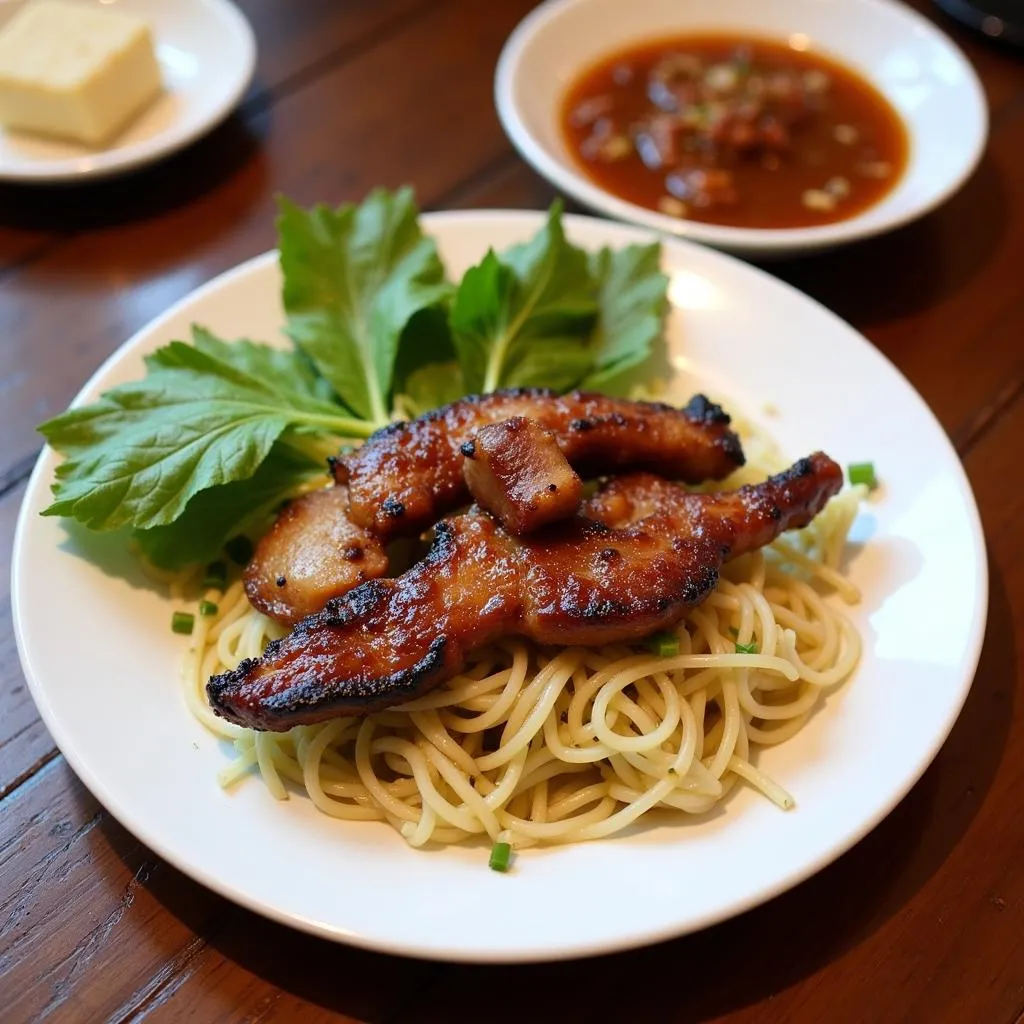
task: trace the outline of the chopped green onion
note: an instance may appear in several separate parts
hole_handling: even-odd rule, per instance
[[[665,632],[652,635],[647,639],[646,644],[648,649],[662,657],[672,657],[680,654],[680,645],[678,637],[672,633]]]
[[[193,614],[184,612],[175,611],[172,616],[171,628],[173,632],[178,634],[189,635],[193,632],[195,619]]]
[[[511,856],[511,844],[504,842],[496,842],[492,848],[489,860],[489,866],[493,870],[506,873],[509,869]]]
[[[870,462],[854,463],[848,466],[848,475],[851,485],[855,485],[862,484],[866,485],[871,489],[875,489],[878,485],[874,464]]]
[[[208,617],[216,615],[219,609],[217,604],[211,601],[205,599],[200,601],[199,606],[199,612],[201,616]]]
[[[202,583],[203,589],[224,589],[227,581],[227,567],[223,561],[216,561],[208,565],[206,569],[206,574]]]
[[[229,558],[236,564],[240,566],[245,566],[251,560],[254,550],[252,542],[249,537],[243,534],[239,534],[228,541],[225,545],[224,549]]]
[[[736,642],[735,647],[735,652],[738,654],[755,654],[759,653],[759,648],[757,643],[753,641],[749,643]]]

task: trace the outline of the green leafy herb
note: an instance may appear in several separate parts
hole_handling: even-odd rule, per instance
[[[403,415],[414,417],[438,407],[455,401],[467,393],[459,364],[454,362],[432,364],[421,367],[408,376],[406,380],[403,397]]]
[[[451,315],[453,341],[469,392],[486,391],[509,386],[547,386],[563,391],[578,383],[591,368],[590,338],[597,316],[597,304],[586,253],[567,242],[561,223],[561,205],[553,205],[545,226],[534,238],[499,255],[490,250],[481,263],[467,271],[455,295]]]
[[[412,318],[404,331],[394,372],[395,410],[399,416],[416,415],[460,398],[466,394],[461,367],[457,360],[451,337],[447,305],[430,307],[420,311]]]
[[[411,190],[375,191],[360,205],[303,210],[282,198],[278,223],[286,328],[293,347],[284,348],[246,339],[224,341],[203,327],[193,326],[191,342],[173,341],[147,357],[145,379],[115,386],[89,405],[73,408],[38,428],[63,457],[45,514],[72,517],[93,530],[131,529],[144,554],[158,566],[173,568],[210,561],[224,552],[238,565],[252,557],[252,541],[285,501],[324,480],[325,461],[345,441],[366,437],[396,415],[415,416],[472,392],[512,386],[619,388],[622,376],[649,357],[658,338],[665,309],[666,280],[658,268],[658,246],[632,246],[591,256],[566,241],[559,204],[554,204],[542,229],[528,242],[487,256],[454,287],[446,281],[435,243],[422,232]]]
[[[755,642],[743,643],[737,641],[735,645],[735,652],[738,654],[757,654],[759,650],[758,644]]]
[[[417,312],[443,300],[450,292],[434,241],[423,234],[417,219],[418,212],[410,189],[392,194],[377,189],[358,207],[346,206],[335,209],[320,205],[307,212],[283,198],[280,202],[279,230],[281,267],[284,279],[283,302],[288,318],[287,333],[310,358],[348,408],[380,426],[387,421],[393,373],[403,331]]]
[[[178,634],[189,635],[193,632],[195,619],[193,614],[179,611],[175,611],[172,615],[171,626],[172,632]]]
[[[301,402],[311,400],[329,405],[332,412],[336,412],[336,399],[330,385],[318,374],[314,365],[302,352],[277,348],[247,339],[239,339],[228,342],[221,340],[204,327],[192,325],[192,342],[196,349],[273,387],[285,397]]]
[[[590,264],[597,288],[600,315],[591,345],[593,368],[582,382],[585,387],[606,390],[627,371],[638,366],[648,359],[662,332],[667,303],[668,278],[660,271],[660,246],[653,244],[648,246],[632,245],[619,250],[603,249],[591,257]]]
[[[300,493],[324,473],[325,462],[278,440],[252,477],[207,489],[195,494],[179,517],[169,524],[137,531],[135,537],[145,555],[155,565],[171,569],[215,559],[223,549],[235,564],[246,564],[252,555],[252,543],[245,537],[228,537],[245,530],[262,531],[283,501]]]
[[[288,391],[199,348],[175,341],[146,358],[147,376],[141,381],[118,385],[92,405],[73,409],[39,427],[51,445],[68,457],[57,469],[53,502],[43,514],[73,517],[92,529],[111,530],[126,526],[147,529],[172,523],[181,516],[192,498],[204,489],[252,477],[279,437],[289,430],[325,430],[344,435],[368,434],[370,425],[346,417],[336,405]]]

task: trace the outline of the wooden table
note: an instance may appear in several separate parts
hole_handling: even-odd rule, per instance
[[[1024,64],[967,33],[916,1],[958,40],[982,75],[992,114],[992,136],[983,164],[962,192],[937,212],[901,232],[836,253],[771,267],[861,329],[918,387],[953,440],[973,482],[989,539],[991,582],[988,635],[974,687],[954,733],[924,778],[891,816],[851,852],[810,881],[768,905],[696,936],[611,958],[532,967],[465,967],[395,959],[328,944],[270,923],[211,894],[156,858],[113,821],[74,777],[37,716],[14,651],[4,560],[0,637],[0,1012],[2,1020],[304,1020],[433,1021],[634,1020],[1015,1022],[1024,1019],[1024,697],[1017,680],[1024,651],[1024,510],[1021,454],[1024,428]],[[8,559],[14,522],[40,442],[33,425],[61,410],[100,361],[150,318],[218,272],[273,245],[272,196],[280,190],[300,202],[358,200],[372,185],[414,184],[425,207],[545,207],[553,192],[514,155],[496,120],[490,93],[494,61],[507,34],[532,4],[523,0],[246,0],[261,48],[257,81],[232,119],[190,150],[133,178],[77,189],[0,188],[0,560]]]

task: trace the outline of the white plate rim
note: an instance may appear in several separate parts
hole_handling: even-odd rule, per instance
[[[975,614],[958,699],[949,705],[941,728],[937,729],[927,751],[921,751],[918,768],[890,790],[889,798],[837,839],[825,855],[782,874],[771,884],[748,898],[724,902],[716,911],[693,920],[637,929],[614,940],[512,949],[420,944],[353,933],[338,925],[325,927],[321,922],[291,914],[263,901],[223,877],[199,871],[172,845],[135,824],[131,811],[112,795],[109,787],[81,756],[47,694],[45,684],[35,676],[23,629],[24,590],[28,576],[24,565],[25,537],[32,527],[32,499],[46,484],[58,459],[45,448],[35,463],[17,519],[11,571],[12,614],[17,648],[29,688],[43,721],[71,768],[86,787],[123,827],[178,870],[235,903],[272,920],[319,937],[383,953],[454,962],[477,963],[543,962],[614,953],[690,934],[739,915],[791,889],[838,859],[887,817],[922,776],[947,739],[967,698],[980,658],[987,623],[989,582],[985,540],[974,494],[958,456],[931,410],[902,373],[861,335],[820,303],[759,269],[714,250],[700,249],[701,257],[740,273],[757,277],[815,307],[837,327],[858,338],[872,358],[895,375],[929,420],[938,440],[946,446],[965,507],[975,551]],[[83,386],[72,404],[80,404],[124,357],[156,343],[160,327],[196,301],[277,260],[277,252],[272,250],[238,264],[191,292],[136,332],[107,358]],[[480,227],[512,220],[536,229],[544,215],[533,211],[473,210],[423,214],[426,230],[461,221],[479,221]],[[610,224],[590,216],[566,215],[566,225],[598,225],[608,244],[650,240],[648,231],[628,225]],[[693,251],[694,242],[664,238],[661,244]]]
[[[851,218],[824,225],[799,228],[739,228],[677,219],[620,199],[553,157],[530,131],[516,102],[514,85],[518,62],[534,34],[565,8],[586,4],[590,0],[546,0],[522,19],[505,43],[496,66],[493,89],[498,118],[515,149],[539,174],[589,209],[628,223],[639,225],[670,236],[696,241],[733,253],[768,256],[826,248],[861,241],[905,226],[943,205],[971,178],[981,161],[987,145],[990,118],[984,89],[970,61],[956,43],[942,30],[916,10],[891,0],[856,0],[860,5],[886,9],[901,17],[955,55],[971,91],[979,122],[978,138],[957,175],[953,177],[929,199],[888,216],[881,224],[864,223],[868,209]]]
[[[0,160],[0,182],[39,184],[80,183],[113,177],[150,165],[178,152],[208,133],[222,122],[238,104],[255,75],[257,46],[255,34],[243,11],[231,0],[192,0],[210,8],[231,27],[243,49],[243,57],[236,70],[236,79],[230,90],[200,118],[184,129],[172,124],[150,137],[121,148],[89,152],[89,167],[77,167],[82,157],[68,157],[41,160],[37,163],[12,167]]]

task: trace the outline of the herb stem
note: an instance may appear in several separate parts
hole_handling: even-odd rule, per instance
[[[485,394],[496,390],[500,380],[501,371],[504,359],[504,354],[511,336],[510,332],[506,332],[497,342],[488,361],[487,369],[482,389]]]
[[[326,414],[302,413],[300,417],[295,417],[306,424],[322,426],[332,432],[344,437],[366,438],[389,421],[386,411],[382,407],[378,416],[376,409],[380,402],[379,395],[374,395],[372,402],[375,409],[373,421],[363,420],[348,417],[334,416]]]
[[[375,424],[384,425],[389,421],[388,412],[384,405],[383,398],[377,386],[376,380],[368,363],[364,363],[372,417]],[[358,436],[369,436],[367,435],[354,435]]]
[[[497,339],[488,360],[486,373],[482,390],[485,394],[495,391],[500,383],[502,371],[504,367],[505,355],[510,343],[520,331],[535,303],[531,296],[530,304],[525,305],[511,325],[507,327]]]

